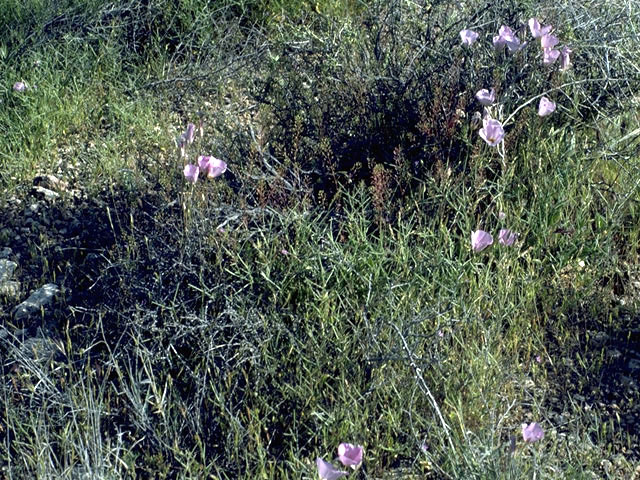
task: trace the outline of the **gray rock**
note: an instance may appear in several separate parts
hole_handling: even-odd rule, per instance
[[[22,321],[29,318],[31,316],[40,313],[42,309],[50,305],[54,300],[56,296],[60,293],[60,289],[56,284],[50,283],[51,284],[46,284],[32,293],[28,298],[14,309],[13,316],[14,320],[18,321]]]
[[[67,182],[63,181],[59,179],[55,176],[50,174],[38,174],[33,181],[34,186],[39,186],[51,190],[55,190],[62,191],[66,189],[68,185]]]
[[[47,200],[51,201],[57,199],[60,195],[56,192],[52,190],[40,186],[36,186],[34,187],[33,188],[33,192],[37,195]]]
[[[612,348],[606,352],[607,357],[611,360],[617,360],[622,357],[622,352],[616,348]]]
[[[36,336],[25,338],[20,349],[22,358],[28,358],[41,364],[45,363],[55,355],[57,348],[55,342],[50,338],[40,332]]]
[[[635,359],[630,359],[628,363],[628,369],[632,372],[640,372],[640,360],[633,358]]]
[[[0,284],[1,284],[11,279],[15,270],[17,267],[17,263],[3,258],[0,261]]]
[[[601,346],[605,344],[609,339],[609,337],[605,332],[599,331],[594,335],[593,339],[596,344],[597,345]]]
[[[12,254],[12,249],[8,247],[5,247],[0,250],[0,259],[8,259]]]
[[[10,300],[16,301],[19,299],[20,291],[20,283],[16,281],[7,281],[0,283],[0,297],[4,297]]]

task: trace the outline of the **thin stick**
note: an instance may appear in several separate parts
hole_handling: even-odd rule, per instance
[[[453,453],[455,450],[453,442],[449,433],[450,429],[443,416],[436,401],[423,377],[421,368],[415,362],[413,353],[410,350],[405,338],[398,327],[392,323],[392,326],[397,332],[403,344],[403,346],[409,360],[410,364],[414,371],[420,389],[429,399],[438,416],[447,437],[447,439]]]
[[[622,81],[625,79],[616,79],[604,77],[605,78],[591,79],[585,79],[566,83],[557,87],[552,88],[540,94],[533,97],[525,102],[513,111],[507,118],[503,123],[503,126],[506,126],[511,120],[520,110],[528,105],[534,101],[546,95],[551,92],[563,89],[564,87],[585,83],[598,82],[609,81],[613,82],[618,81]]]

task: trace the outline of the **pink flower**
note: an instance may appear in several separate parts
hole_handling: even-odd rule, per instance
[[[199,167],[195,165],[189,164],[187,164],[184,168],[184,175],[187,180],[188,181],[192,183],[196,183],[199,173]]]
[[[544,27],[541,27],[540,24],[536,18],[531,18],[528,22],[529,27],[533,38],[539,38],[544,35],[549,34],[552,29],[552,25],[548,25]]]
[[[512,246],[518,237],[518,234],[508,229],[500,229],[498,240],[500,245],[507,246]]]
[[[494,48],[498,49],[502,48],[506,45],[511,53],[520,49],[524,46],[516,36],[513,32],[510,27],[504,25],[500,27],[498,36],[494,36],[493,39]]]
[[[569,47],[565,46],[561,49],[560,54],[560,70],[563,71],[567,70],[570,66],[571,65],[569,56],[572,52],[572,51]]]
[[[542,363],[542,357],[539,355],[538,354],[535,358],[535,361],[538,363]]]
[[[471,242],[472,248],[474,252],[479,252],[483,250],[489,246],[493,244],[493,237],[487,232],[482,230],[478,230],[473,232],[471,236]]]
[[[202,170],[207,172],[207,176],[213,178],[217,177],[221,175],[226,171],[227,167],[227,163],[214,157],[210,156],[198,156],[198,165]]]
[[[26,89],[26,85],[24,82],[20,81],[15,83],[14,82],[13,89],[14,91],[19,92],[24,92]]]
[[[352,467],[354,469],[358,468],[358,466],[362,463],[363,455],[363,446],[357,446],[347,443],[341,443],[338,447],[338,455],[339,459],[343,465]]]
[[[483,119],[483,128],[479,130],[479,134],[486,143],[491,146],[496,146],[503,140],[504,136],[504,131],[501,123],[497,120],[489,118]]]
[[[552,64],[557,60],[560,55],[561,52],[559,50],[550,48],[543,48],[543,64],[547,65],[551,65]]]
[[[466,29],[461,31],[460,32],[460,36],[463,44],[466,45],[470,46],[478,39],[479,35],[479,34],[471,30]]]
[[[540,440],[544,438],[544,432],[539,424],[535,423],[528,424],[522,424],[522,430],[523,438],[525,442],[532,443]]]
[[[550,48],[552,48],[557,45],[559,41],[557,37],[552,34],[548,33],[541,36],[541,45],[543,49]]]
[[[348,472],[338,470],[331,464],[327,462],[320,458],[316,458],[316,463],[318,471],[319,476],[321,480],[336,480],[348,474]]]
[[[501,220],[504,220],[506,217],[506,213],[502,211],[501,210],[498,214],[498,218]]]
[[[477,99],[482,105],[487,106],[492,105],[495,101],[495,89],[492,88],[491,91],[484,89],[479,90],[476,94]]]
[[[541,97],[539,104],[538,115],[542,117],[546,116],[554,112],[556,108],[556,104],[552,101],[546,97]]]

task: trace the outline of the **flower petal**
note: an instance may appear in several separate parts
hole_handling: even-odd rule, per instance
[[[463,44],[466,45],[470,46],[478,39],[479,35],[477,32],[467,29],[463,29],[465,30],[460,31],[460,36]]]
[[[336,480],[348,474],[347,472],[338,470],[331,464],[318,457],[316,460],[317,467],[319,476],[321,480]]]
[[[541,426],[537,423],[534,422],[530,424],[522,424],[522,430],[523,438],[525,442],[532,443],[540,440],[544,438],[544,432]]]
[[[541,97],[539,104],[538,115],[542,117],[550,114],[554,112],[556,108],[556,104],[552,101],[546,97]]]
[[[479,132],[479,134],[486,143],[491,146],[496,146],[503,140],[504,136],[504,130],[501,124],[498,120],[488,118],[483,120],[484,126]]]
[[[362,463],[363,455],[363,447],[347,443],[341,443],[338,448],[338,457],[342,464],[346,466],[350,466],[355,469]]]
[[[196,183],[199,173],[199,167],[195,165],[190,164],[186,164],[184,168],[184,175],[187,180],[188,181],[192,183]]]
[[[487,232],[482,230],[478,230],[473,232],[471,236],[471,242],[472,248],[474,252],[479,252],[483,250],[489,246],[493,244],[493,237]]]
[[[508,229],[500,229],[498,240],[500,245],[507,246],[512,246],[517,239],[518,238],[518,234]]]

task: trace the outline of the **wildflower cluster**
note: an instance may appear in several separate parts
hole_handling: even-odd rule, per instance
[[[354,470],[359,468],[363,459],[363,447],[354,445],[349,443],[341,443],[338,447],[338,458],[345,467],[350,467]],[[316,464],[319,476],[321,480],[336,480],[344,476],[348,475],[348,472],[340,470],[321,458],[316,458]]]
[[[493,243],[493,236],[489,233],[483,230],[475,230],[471,236],[471,244],[474,252],[479,252],[492,245]],[[502,229],[499,231],[498,240],[499,244],[505,246],[512,246],[520,235],[509,229]]]
[[[537,18],[531,18],[528,23],[531,34],[534,39],[540,39],[540,44],[542,48],[543,65],[551,65],[560,58],[560,72],[568,69],[570,65],[570,55],[573,51],[566,45],[559,49],[555,48],[559,42],[558,38],[551,33],[553,28],[551,25],[541,26]],[[496,102],[496,92],[494,88],[489,89],[483,88],[476,93],[476,99],[484,108],[483,125],[478,134],[489,146],[496,147],[503,141],[505,132],[501,122],[493,117],[489,108]],[[522,42],[510,27],[504,25],[499,28],[498,34],[493,37],[492,42],[494,49],[499,50],[507,49],[512,53],[522,50],[528,42]],[[556,105],[551,99],[542,96],[538,108],[538,115],[542,117],[549,115],[555,111]],[[480,36],[476,31],[465,29],[459,33],[464,46],[472,46]]]
[[[192,183],[196,182],[201,171],[206,173],[207,177],[214,178],[224,174],[227,168],[227,163],[219,159],[212,156],[200,155],[197,160],[197,164],[193,164],[189,163],[184,166],[183,172],[186,180]],[[181,158],[187,158],[187,147],[194,142],[195,134],[195,124],[189,123],[185,132],[178,138],[177,143],[180,150],[180,154]],[[200,138],[204,136],[202,120],[200,121],[199,132]]]

